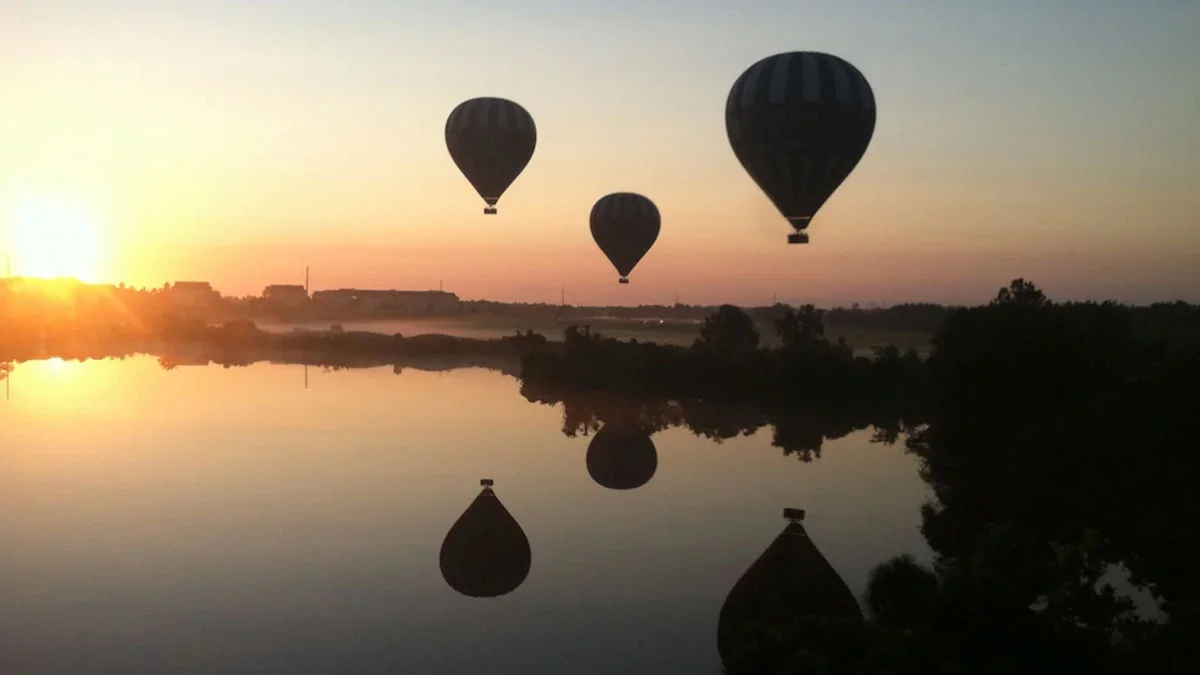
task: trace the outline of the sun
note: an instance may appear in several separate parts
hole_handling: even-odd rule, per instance
[[[51,278],[70,277],[89,283],[97,283],[104,258],[103,238],[95,221],[83,210],[71,204],[54,199],[24,199],[18,204],[13,220],[13,240],[12,263],[14,273],[27,277]]]

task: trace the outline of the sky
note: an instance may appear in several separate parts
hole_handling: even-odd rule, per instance
[[[228,295],[258,294],[269,283],[301,283],[310,264],[313,288],[449,289],[464,298],[558,302],[594,304],[718,303],[980,302],[1018,275],[1032,279],[1057,299],[1200,300],[1200,76],[1200,4],[1192,0],[759,1],[673,0],[492,0],[422,2],[394,0],[0,0],[0,254],[11,251],[14,274],[75,265],[93,280],[151,287],[178,280],[208,280]],[[809,246],[787,246],[790,228],[737,162],[724,135],[724,100],[735,78],[761,57],[792,50],[828,51],[854,63],[873,84],[879,119],[866,157],[813,220]],[[491,216],[445,151],[445,117],[462,99],[491,95],[520,101],[538,122],[538,151]],[[660,238],[624,286],[590,237],[587,215],[596,199],[614,190],[641,192],[655,201],[664,217]],[[30,210],[57,212],[63,241],[57,245]]]

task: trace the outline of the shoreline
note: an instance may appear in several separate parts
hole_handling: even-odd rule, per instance
[[[202,332],[163,338],[131,337],[61,339],[32,345],[0,345],[0,362],[20,363],[57,358],[80,361],[141,355],[152,356],[173,365],[199,365],[203,364],[244,365],[261,362],[340,367],[408,366],[416,367],[450,363],[454,367],[484,367],[515,376],[519,374],[521,358],[530,351],[555,349],[541,335],[528,335],[489,339],[465,338],[439,334],[422,335],[409,338],[363,331],[337,333],[327,332],[275,333],[228,324],[220,327],[207,327]]]

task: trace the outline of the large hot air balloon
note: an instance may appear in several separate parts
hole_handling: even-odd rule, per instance
[[[515,102],[503,98],[483,97],[468,100],[458,105],[447,119],[445,133],[448,150],[455,163],[486,203],[485,214],[496,214],[496,203],[527,165],[534,152],[537,136],[534,120],[524,108]]]
[[[728,595],[719,615],[718,632],[718,649],[727,671],[732,675],[750,672],[738,665],[760,668],[767,664],[755,663],[753,651],[758,632],[763,630],[784,633],[796,622],[807,617],[854,621],[862,620],[861,608],[845,582],[814,545],[800,522],[804,517],[803,510],[785,509],[784,516],[790,521],[785,529],[740,578]]]
[[[460,593],[470,597],[491,598],[506,594],[516,589],[526,579],[531,567],[531,549],[526,534],[492,491],[493,480],[485,479],[480,482],[485,487],[467,509],[453,525],[443,541],[439,561],[442,574],[448,585]]]
[[[658,209],[650,199],[636,193],[613,193],[603,197],[593,206],[590,216],[590,227],[594,240],[620,274],[619,283],[628,283],[628,275],[649,250],[656,240],[661,228],[661,219]]]
[[[657,452],[650,435],[636,428],[609,424],[600,429],[593,438],[587,450],[586,462],[588,473],[597,484],[613,490],[629,490],[645,485],[655,474],[657,466]]]
[[[857,165],[869,145],[876,122],[875,98],[869,83],[857,68],[837,56],[815,52],[788,52],[762,59],[745,71],[733,84],[726,103],[726,130],[734,152],[741,164],[796,231],[787,237],[790,244],[809,242],[805,231],[814,215]]]

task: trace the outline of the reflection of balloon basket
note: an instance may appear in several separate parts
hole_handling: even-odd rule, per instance
[[[483,213],[486,215],[496,215],[497,211],[496,207],[492,206],[484,208]]]
[[[623,276],[619,278],[619,283],[622,284],[627,284],[630,282],[629,281],[628,277]]]
[[[809,235],[805,232],[794,232],[788,235],[788,244],[805,244],[809,243]]]

